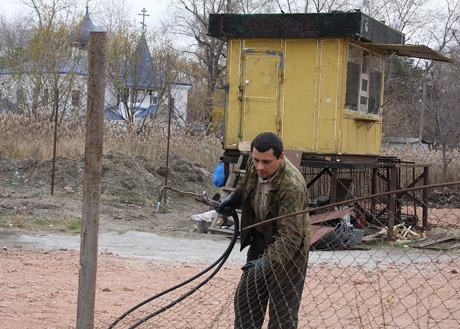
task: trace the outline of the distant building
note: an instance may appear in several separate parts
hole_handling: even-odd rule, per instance
[[[71,52],[68,58],[62,60],[55,68],[55,72],[38,71],[31,65],[24,63],[19,67],[0,69],[0,101],[0,111],[13,109],[17,112],[28,110],[44,109],[50,112],[53,108],[54,100],[53,85],[50,78],[58,72],[58,84],[61,88],[59,99],[59,107],[61,111],[65,108],[67,113],[76,114],[82,118],[86,111],[86,94],[88,70],[87,55],[86,49],[89,41],[90,32],[99,30],[90,19],[87,7],[86,13],[82,20],[70,34]],[[134,59],[129,65],[128,74],[120,78],[122,84],[114,85],[114,80],[107,77],[106,82],[105,102],[106,106],[104,113],[106,119],[121,122],[128,121],[131,114],[131,120],[137,123],[154,121],[163,122],[168,119],[168,104],[164,101],[159,103],[159,89],[164,79],[163,74],[155,73],[153,66],[151,54],[143,34],[134,52]],[[187,119],[187,107],[188,93],[192,85],[175,81],[171,85],[170,92],[173,105],[172,116],[174,121],[183,126]],[[41,75],[43,83],[39,84],[35,82],[37,74]],[[169,99],[168,95],[162,98]]]
[[[105,115],[108,120],[124,120],[133,114],[134,123],[155,121],[159,123],[167,122],[169,115],[169,96],[163,94],[163,98],[160,102],[159,97],[160,90],[164,84],[166,78],[164,74],[155,72],[153,65],[153,61],[144,35],[142,35],[135,51],[134,55],[127,71],[127,76],[121,77],[119,85],[115,86],[108,81],[105,99],[107,106],[105,110]],[[188,93],[191,87],[189,83],[173,82],[170,86],[172,109],[172,120],[181,126],[185,125],[187,118],[187,109]]]
[[[409,147],[413,148],[417,148],[421,147],[424,149],[429,149],[431,143],[427,142],[422,139],[422,140],[421,144],[419,138],[394,137],[388,136],[389,137],[383,136],[382,139],[382,149],[385,148],[391,149],[392,148],[401,148],[409,146]]]

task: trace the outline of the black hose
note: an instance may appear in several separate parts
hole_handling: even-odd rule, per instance
[[[174,300],[169,304],[143,318],[130,327],[129,329],[135,328],[155,316],[167,310],[191,295],[210,280],[221,268],[228,258],[237,240],[239,232],[239,220],[236,211],[233,211],[232,216],[234,220],[235,226],[233,235],[229,245],[222,255],[212,264],[199,273],[177,285],[167,289],[149,298],[133,307],[118,318],[107,328],[110,329],[115,327],[120,321],[135,310],[152,301],[191,282],[198,278],[209,271],[218,264],[216,269],[204,280],[190,290],[189,292]]]
[[[312,250],[342,250],[347,249],[353,237],[353,232],[348,226],[346,222],[342,220],[339,220],[335,227],[333,231],[328,234],[311,246]]]

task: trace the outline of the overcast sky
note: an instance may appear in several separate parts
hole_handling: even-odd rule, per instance
[[[127,0],[132,14],[136,18],[136,22],[140,23],[142,20],[141,12],[142,9],[145,8],[149,16],[145,18],[146,26],[155,26],[158,21],[163,18],[167,11],[167,6],[170,0]],[[25,11],[23,10],[31,10],[24,5],[18,0],[0,0],[0,13],[8,17],[14,17],[15,15],[19,15]],[[82,9],[82,16],[84,13],[85,5],[87,1],[83,0],[77,0],[77,1]]]

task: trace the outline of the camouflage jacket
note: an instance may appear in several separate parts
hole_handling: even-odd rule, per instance
[[[310,230],[309,215],[306,213],[267,223],[263,225],[264,238],[267,248],[264,253],[270,261],[282,266],[285,271],[293,266],[298,269],[307,263],[310,240]],[[301,211],[308,208],[308,194],[305,180],[295,166],[285,157],[273,182],[267,197],[268,208],[264,220]],[[242,203],[241,236],[241,250],[251,244],[253,229],[245,230],[244,228],[255,223],[256,219],[251,205],[250,196],[254,190],[258,177],[254,164],[250,155],[247,166],[247,173],[237,186],[235,191]]]

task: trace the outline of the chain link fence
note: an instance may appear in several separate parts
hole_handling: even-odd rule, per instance
[[[374,197],[355,198],[371,191],[347,184],[348,196],[340,205],[323,205],[311,210],[312,238],[307,273],[296,261],[302,254],[286,254],[285,250],[271,251],[245,271],[217,260],[206,273],[143,303],[117,320],[118,314],[98,316],[96,323],[98,328],[232,328],[236,317],[241,324],[240,328],[292,328],[298,321],[298,328],[460,328],[460,214],[459,185],[439,186],[435,188],[417,187],[403,193],[382,193],[388,190],[389,182],[382,178],[380,189],[374,186]],[[310,187],[315,201],[320,195],[329,193],[326,183],[318,181]],[[404,175],[410,175],[410,182],[419,176],[411,167],[409,172],[401,171],[399,182],[403,182]],[[395,213],[388,210],[391,201],[397,205]],[[369,177],[365,171],[357,171],[364,181]],[[422,223],[425,210],[428,223]],[[338,178],[348,178],[344,173]],[[279,261],[287,258],[292,261]]]

